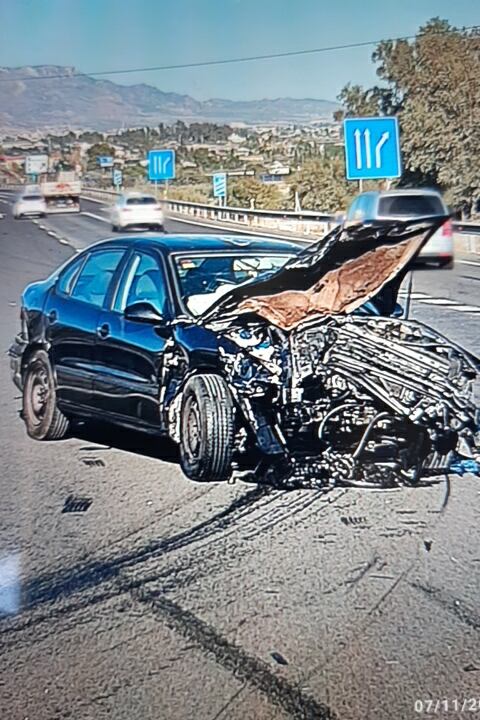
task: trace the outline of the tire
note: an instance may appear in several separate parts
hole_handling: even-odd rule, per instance
[[[219,375],[208,374],[194,376],[187,382],[182,399],[180,439],[180,464],[184,473],[189,479],[197,481],[221,481],[228,480],[232,473],[231,465],[235,433],[235,411],[233,399],[227,384]]]
[[[69,428],[69,419],[57,408],[55,379],[48,355],[44,350],[37,350],[31,356],[24,376],[23,391],[23,406],[22,415],[29,436],[38,440],[57,440],[65,437]]]
[[[452,258],[448,258],[439,261],[439,267],[442,269],[454,269],[454,259]]]
[[[118,232],[118,226],[114,225],[112,225],[111,228],[112,232]]]

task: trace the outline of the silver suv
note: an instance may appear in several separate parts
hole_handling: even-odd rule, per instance
[[[345,221],[346,227],[353,224],[379,220],[404,220],[437,215],[446,215],[449,211],[440,194],[433,190],[424,190],[400,189],[398,190],[364,192],[357,196],[348,209]],[[453,231],[451,222],[447,221],[432,237],[421,251],[417,261],[428,263],[433,262],[444,268],[452,268],[454,263]]]

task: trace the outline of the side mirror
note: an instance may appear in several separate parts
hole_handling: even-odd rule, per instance
[[[164,323],[164,317],[150,302],[137,302],[130,305],[125,308],[124,315],[125,319],[137,322],[140,322],[152,324],[159,324]]]

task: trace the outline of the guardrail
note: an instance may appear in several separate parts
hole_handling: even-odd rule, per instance
[[[230,225],[234,228],[239,227],[260,232],[264,230],[284,233],[292,236],[306,237],[323,235],[339,223],[334,215],[309,211],[299,212],[258,210],[187,202],[171,199],[164,199],[163,204],[169,213],[193,220]],[[114,191],[84,188],[82,194],[91,198],[110,200],[117,195]]]

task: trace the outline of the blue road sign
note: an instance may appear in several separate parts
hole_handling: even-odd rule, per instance
[[[123,174],[121,170],[119,169],[114,169],[112,173],[112,181],[114,186],[119,187],[122,185],[123,178]]]
[[[112,167],[113,165],[113,157],[109,156],[97,156],[97,161],[100,167],[105,168]]]
[[[175,150],[151,150],[148,154],[148,177],[150,181],[163,181],[173,179],[175,178]]]
[[[398,124],[397,117],[379,117],[377,118],[351,118],[344,120],[344,134],[346,165],[346,175],[348,180],[399,178],[402,172]]]
[[[214,197],[221,197],[225,198],[227,193],[227,177],[226,173],[215,173],[212,178],[213,180],[213,193]]]

